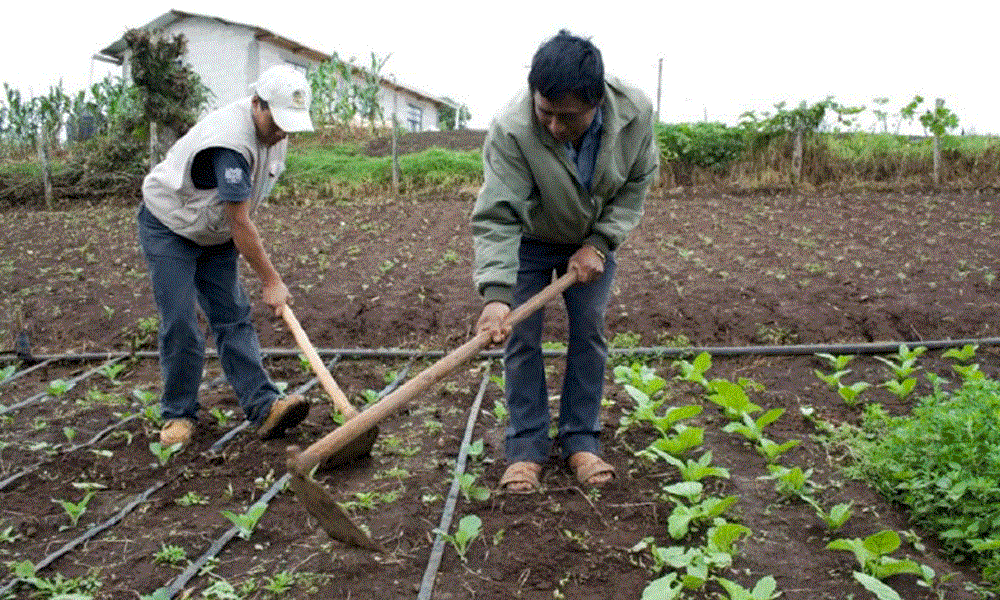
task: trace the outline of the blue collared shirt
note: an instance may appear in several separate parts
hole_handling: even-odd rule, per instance
[[[603,120],[602,109],[598,107],[592,122],[582,138],[579,152],[570,141],[565,144],[567,158],[576,165],[579,177],[584,190],[590,192],[598,150],[600,145]]]

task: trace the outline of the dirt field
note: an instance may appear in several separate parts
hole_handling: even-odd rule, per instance
[[[335,427],[321,387],[305,390],[315,405],[307,421],[287,438],[260,444],[246,431],[224,438],[243,419],[227,384],[205,387],[202,418],[193,445],[161,466],[149,448],[157,427],[143,415],[142,390],[157,391],[159,383],[155,358],[122,359],[123,371],[110,376],[103,360],[54,361],[4,384],[0,441],[0,554],[8,564],[27,560],[36,565],[85,532],[121,513],[121,520],[44,564],[36,576],[50,583],[68,581],[97,598],[133,599],[167,586],[177,598],[415,598],[421,589],[471,408],[482,384],[486,388],[470,439],[484,441],[483,453],[468,460],[476,485],[495,490],[486,500],[459,496],[453,520],[475,513],[483,527],[463,558],[445,545],[433,598],[638,599],[654,575],[649,553],[634,548],[648,536],[661,546],[699,542],[699,534],[676,542],[669,536],[663,486],[679,480],[676,468],[637,460],[634,454],[656,436],[638,427],[614,435],[631,401],[609,370],[603,444],[619,478],[597,494],[581,490],[554,458],[543,471],[544,492],[524,497],[495,493],[502,467],[503,424],[497,417],[499,361],[475,360],[383,424],[373,457],[317,476],[388,551],[377,555],[332,542],[289,492],[277,493],[248,539],[233,534],[223,511],[244,512],[283,476],[285,444],[307,445]],[[624,346],[744,346],[997,337],[996,200],[973,193],[749,197],[707,192],[652,195],[642,225],[618,252],[619,271],[608,313],[609,338]],[[467,339],[480,305],[471,285],[471,242],[467,220],[474,196],[469,192],[404,199],[371,198],[319,207],[265,206],[260,223],[276,264],[295,295],[295,312],[316,346],[327,349],[451,350]],[[787,410],[768,432],[778,441],[801,440],[780,462],[809,468],[823,506],[853,500],[855,517],[832,535],[802,501],[783,499],[766,478],[766,461],[738,436],[721,431],[726,419],[690,385],[672,379],[678,372],[669,358],[642,359],[670,382],[671,403],[706,405],[691,424],[706,428],[704,443],[690,457],[712,450],[712,464],[729,469],[730,477],[706,480],[706,493],[739,496],[726,518],[749,528],[729,567],[717,573],[748,587],[765,575],[774,575],[783,598],[807,600],[872,597],[850,576],[856,566],[850,554],[825,549],[830,539],[863,537],[887,528],[910,533],[899,552],[954,578],[940,584],[941,598],[975,598],[965,587],[978,579],[969,566],[948,564],[931,537],[909,525],[905,512],[839,471],[842,458],[814,439],[817,430],[799,409],[809,406],[829,422],[857,422],[862,407],[849,407],[812,374],[824,364],[810,355],[715,357],[710,376],[755,379],[765,388],[752,397],[759,406]],[[105,206],[61,212],[0,213],[0,260],[3,339],[10,363],[16,334],[24,330],[33,355],[155,349],[149,317],[155,316],[146,273],[135,239],[132,207]],[[333,374],[355,403],[427,367],[429,358],[346,356],[332,365]],[[254,316],[264,348],[292,350],[295,343],[282,323],[257,306]],[[267,359],[272,375],[293,391],[309,385],[312,375],[294,356]],[[907,574],[887,580],[907,600],[939,598]],[[883,382],[887,369],[871,357],[858,357],[852,377]],[[549,306],[546,340],[563,341],[566,324],[559,304]],[[996,350],[983,346],[976,358],[989,377],[1000,374]],[[866,395],[896,411],[905,409],[885,389],[873,387]],[[76,524],[57,500],[79,502],[94,493]],[[949,363],[930,351],[920,365],[941,373]],[[553,356],[550,389],[557,395],[563,360]],[[65,394],[45,393],[56,378],[76,383]],[[218,383],[219,362],[209,360],[204,381]],[[709,598],[722,588],[711,584],[684,597]],[[32,586],[22,583],[10,597],[31,597]],[[259,299],[259,286],[248,278],[247,289]],[[192,562],[193,575],[176,580]],[[617,354],[612,366],[632,362]]]

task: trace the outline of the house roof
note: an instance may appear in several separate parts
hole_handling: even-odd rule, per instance
[[[319,51],[259,26],[232,21],[214,16],[171,9],[171,10],[156,18],[141,27],[142,29],[157,30],[165,29],[185,19],[196,17],[211,20],[226,25],[243,27],[254,31],[256,39],[264,41],[319,62],[331,59],[331,55]],[[403,85],[381,77],[381,82],[386,88],[398,90],[439,105],[455,106],[453,102],[437,97],[408,85]],[[96,59],[121,65],[128,47],[123,36],[93,56]],[[361,67],[355,67],[355,71],[360,72]]]

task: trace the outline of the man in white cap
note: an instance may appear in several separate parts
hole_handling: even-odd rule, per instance
[[[250,88],[252,95],[228,104],[206,116],[177,141],[143,181],[143,201],[138,214],[139,239],[148,263],[155,299],[160,315],[159,343],[163,390],[160,409],[164,422],[159,441],[165,446],[186,445],[191,439],[199,408],[198,391],[203,369],[205,339],[196,319],[195,299],[202,308],[214,336],[222,367],[248,420],[254,424],[261,439],[277,437],[304,419],[310,407],[299,395],[282,396],[263,368],[258,338],[250,320],[251,307],[239,283],[238,257],[242,255],[263,283],[262,300],[279,314],[285,304],[291,304],[291,295],[264,248],[252,216],[261,201],[269,194],[285,165],[288,132],[313,131],[309,111],[312,91],[302,72],[285,65],[268,68]]]

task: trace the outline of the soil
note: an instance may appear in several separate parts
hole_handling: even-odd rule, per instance
[[[801,440],[779,462],[812,470],[815,497],[825,506],[852,500],[855,514],[839,532],[829,533],[807,504],[776,492],[764,459],[738,436],[721,430],[727,421],[693,384],[679,381],[671,357],[629,357],[626,347],[744,346],[997,337],[996,199],[976,192],[736,196],[713,190],[654,190],[641,225],[617,253],[618,269],[606,325],[616,347],[608,369],[602,443],[618,477],[598,492],[581,487],[554,457],[542,471],[542,493],[510,496],[495,489],[504,466],[499,361],[485,356],[467,363],[384,422],[371,456],[315,476],[386,549],[382,554],[359,550],[330,539],[289,490],[276,495],[247,539],[227,533],[234,525],[221,511],[244,512],[283,476],[286,444],[308,445],[336,427],[327,397],[297,357],[287,328],[258,303],[253,314],[263,348],[279,350],[265,360],[274,379],[305,393],[314,406],[307,420],[284,438],[260,443],[247,429],[225,439],[243,417],[214,357],[207,361],[200,419],[192,445],[161,466],[150,449],[158,428],[145,407],[160,387],[149,318],[156,316],[144,263],[134,236],[134,206],[109,204],[47,212],[0,212],[0,284],[5,364],[41,365],[2,384],[5,408],[0,412],[0,561],[38,564],[95,526],[121,514],[119,521],[43,565],[37,577],[101,599],[133,599],[170,585],[172,596],[196,598],[414,598],[422,588],[470,414],[483,389],[470,440],[484,442],[465,468],[490,494],[487,499],[458,496],[450,531],[465,514],[481,517],[482,531],[462,557],[446,543],[433,585],[433,598],[636,599],[657,575],[648,552],[634,549],[646,537],[661,546],[701,544],[701,530],[673,541],[666,522],[674,503],[663,497],[663,487],[679,480],[676,468],[634,456],[657,436],[638,426],[615,435],[632,402],[611,369],[640,359],[666,379],[670,405],[703,404],[704,412],[688,422],[705,428],[705,441],[689,457],[712,451],[712,464],[729,470],[730,477],[706,479],[706,493],[739,496],[726,516],[752,532],[738,544],[732,566],[716,573],[749,588],[761,577],[773,575],[784,599],[872,598],[851,576],[857,565],[850,554],[825,549],[831,539],[865,537],[889,527],[906,534],[897,556],[910,556],[942,576],[937,592],[920,586],[912,574],[886,580],[907,600],[979,597],[967,589],[979,582],[975,568],[949,562],[931,535],[910,524],[906,511],[840,470],[850,461],[823,440],[801,409],[808,406],[830,423],[857,423],[864,405],[848,406],[812,373],[826,365],[812,354],[714,356],[710,377],[750,377],[764,386],[751,397],[759,406],[786,410],[767,431],[776,441]],[[331,360],[339,349],[452,350],[468,339],[481,304],[471,285],[470,190],[400,198],[371,197],[311,206],[265,206],[258,221],[275,263],[295,295],[294,311],[314,344]],[[411,378],[433,361],[386,352],[342,356],[331,366],[334,377],[357,406],[399,377]],[[36,362],[49,355],[135,351],[118,374],[99,370],[105,358]],[[887,368],[869,355],[852,362],[852,380],[885,381]],[[545,340],[564,341],[566,324],[560,303],[549,305]],[[997,350],[983,345],[976,360],[989,377],[1000,375]],[[865,397],[897,412],[908,409],[883,388],[874,386]],[[547,358],[555,412],[563,358]],[[946,374],[949,362],[932,350],[919,363],[926,370]],[[56,500],[80,503],[92,494],[77,524]],[[686,598],[713,598],[722,588],[712,581]],[[30,598],[36,588],[21,582],[9,597]],[[256,301],[261,288],[246,269],[246,289]],[[63,394],[47,391],[58,378],[75,384]],[[174,579],[203,556],[190,579]]]

